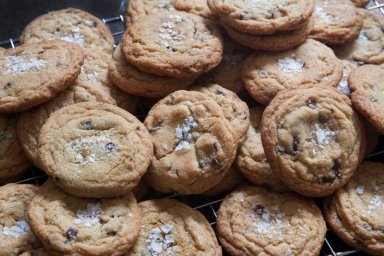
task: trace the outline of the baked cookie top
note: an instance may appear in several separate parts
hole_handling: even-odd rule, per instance
[[[288,30],[295,26],[300,24],[308,19],[312,14],[314,6],[314,2],[311,0],[268,0],[262,1],[246,0],[242,1],[236,0],[208,0],[208,5],[214,13],[220,16],[221,21],[239,31],[257,34],[271,34],[279,30]]]
[[[332,50],[323,44],[309,38],[305,43],[295,49],[274,53],[254,53],[246,60],[243,66],[242,77],[245,87],[254,99],[262,104],[267,105],[279,91],[288,88],[298,88],[306,84],[314,84],[332,86],[336,87],[341,79],[343,71],[341,62],[334,54]]]
[[[40,189],[29,205],[28,212],[28,217],[32,230],[48,250],[58,255],[121,255],[129,249],[134,243],[138,236],[140,230],[141,218],[140,211],[132,192],[116,198],[104,199],[96,199],[82,198],[71,196],[60,189],[49,179]]]
[[[43,248],[38,248],[40,249],[29,250],[19,255],[20,256],[51,256],[51,254],[49,254],[47,250]]]
[[[172,2],[172,0],[130,0],[128,3],[127,11],[126,12],[125,23],[127,28],[131,26],[134,22],[147,15],[153,14],[159,11],[171,11],[169,12],[175,11],[175,8]]]
[[[197,15],[177,11],[173,12],[162,11],[143,17],[127,29],[123,36],[121,46],[122,51],[127,61],[134,65],[142,71],[159,75],[168,76],[179,78],[194,78],[203,73],[207,72],[219,64],[222,58],[223,50],[222,36],[218,28],[211,22]]]
[[[207,1],[208,0],[172,0],[172,2],[175,8],[180,11],[183,11],[198,15],[205,18],[215,21],[218,18],[209,7]]]
[[[329,195],[346,184],[352,176],[356,169],[365,148],[362,145],[363,129],[357,114],[352,108],[349,98],[341,93],[335,88],[327,86],[306,86],[301,88],[284,90],[274,98],[263,114],[261,136],[266,156],[272,167],[279,177],[290,189],[307,196],[317,197]]]
[[[36,18],[25,27],[20,37],[21,43],[34,43],[46,40],[62,40],[78,44],[82,48],[90,50],[98,50],[110,53],[113,51],[114,40],[108,26],[104,24],[101,20],[91,14],[81,10],[72,8],[68,8],[62,10],[49,12]]]
[[[154,155],[151,166],[146,176],[150,185],[162,192],[176,192],[182,194],[197,194],[202,193],[219,183],[226,174],[234,159],[238,142],[235,136],[235,131],[230,123],[224,116],[220,106],[210,97],[200,92],[182,90],[173,93],[158,102],[150,111],[144,123],[151,134],[154,147]]]
[[[27,250],[40,247],[40,243],[33,234],[27,220],[27,207],[38,189],[38,187],[30,184],[8,184],[0,187],[0,209],[1,207],[0,216],[0,245],[1,249],[0,254],[2,256],[17,256]]]
[[[115,106],[106,103],[94,102],[86,102],[69,105],[51,114],[47,121],[40,130],[38,155],[41,167],[48,175],[52,176],[56,184],[70,194],[86,197],[112,197],[122,195],[130,191],[138,184],[141,177],[146,172],[151,160],[153,152],[153,147],[150,136],[144,125],[133,115]]]
[[[142,218],[142,224],[139,236],[135,244],[125,255],[130,256],[155,255],[168,255],[183,256],[187,255],[206,256],[222,256],[222,250],[218,243],[213,229],[203,215],[198,211],[193,209],[186,205],[175,200],[167,199],[159,199],[157,200],[150,200],[139,203],[138,205],[141,210]]]
[[[217,231],[219,240],[226,251],[232,255],[242,255],[246,256],[257,255],[318,255],[325,238],[326,226],[321,212],[319,208],[311,199],[302,197],[293,193],[278,193],[265,190],[259,187],[249,186],[242,186],[237,189],[226,196],[219,209],[217,220]]]
[[[83,63],[84,56],[81,48],[74,44],[61,41],[47,41],[39,43],[23,45],[13,49],[7,49],[0,57],[0,112],[17,112],[22,111],[49,100],[55,97],[57,93],[63,90],[71,84],[77,77],[80,72],[80,67]]]

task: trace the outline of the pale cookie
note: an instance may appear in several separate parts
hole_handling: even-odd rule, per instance
[[[174,12],[159,12],[143,17],[127,29],[123,36],[121,46],[124,57],[132,64],[142,71],[158,75],[175,77],[176,78],[194,78],[212,69],[220,63],[223,53],[223,45],[221,33],[217,27],[211,22],[199,16],[183,12],[176,11]]]
[[[228,172],[220,182],[220,183],[215,186],[202,194],[206,196],[212,197],[231,190],[233,188],[237,185],[241,183],[243,181],[243,177],[239,171],[238,168],[233,165],[232,165],[229,170]]]
[[[151,98],[158,98],[163,97],[177,90],[185,89],[193,83],[194,79],[182,79],[170,77],[153,75],[149,73],[143,72],[138,69],[133,65],[126,61],[121,51],[120,43],[113,53],[113,57],[109,67],[109,76],[115,85],[125,92],[134,95]]]
[[[51,256],[51,255],[47,250],[43,248],[38,248],[40,249],[29,250],[19,255],[20,256]]]
[[[261,140],[261,134],[260,130],[261,126],[261,120],[264,109],[259,107],[255,107],[250,109],[251,124],[248,130],[244,141],[239,148],[235,162],[239,170],[247,180],[257,185],[262,186],[270,190],[283,192],[289,190],[280,180],[275,172],[271,168],[265,155]]]
[[[306,84],[314,84],[332,86],[336,87],[341,79],[343,73],[341,60],[337,59],[332,50],[323,44],[309,38],[305,43],[297,48],[283,52],[273,53],[255,53],[246,60],[243,67],[242,78],[245,87],[252,97],[257,101],[267,106],[278,92],[287,88],[299,88]]]
[[[167,199],[162,199],[158,200],[150,200],[142,202],[138,204],[142,214],[142,224],[139,236],[135,244],[124,256],[158,256],[163,255],[186,256],[222,256],[222,250],[218,243],[214,231],[206,219],[201,213],[178,201]]]
[[[270,192],[259,187],[247,186],[242,186],[231,193],[226,197],[222,203],[218,212],[217,223],[217,231],[219,240],[226,251],[231,255],[253,256],[256,255],[298,255],[315,256],[319,254],[325,238],[326,226],[321,212],[318,206],[311,199],[302,197],[293,193],[282,193]]]
[[[55,255],[82,255],[86,256],[123,255],[134,243],[138,236],[140,230],[141,218],[140,210],[132,193],[127,194],[116,198],[104,199],[96,199],[82,198],[71,196],[55,186],[50,179],[40,189],[29,205],[28,212],[28,218],[31,228],[35,234],[43,244],[45,248]]]
[[[384,206],[383,202],[384,194],[384,165],[380,163],[364,162],[359,168],[355,175],[346,186],[336,192],[324,201],[324,216],[332,231],[336,233],[344,242],[358,249],[373,255],[384,255],[384,236],[383,231],[384,221],[382,217],[384,213]]]
[[[207,0],[173,0],[172,2],[176,10],[183,11],[198,15],[204,18],[206,18],[214,21],[218,18],[217,15],[212,12],[212,10],[208,7]]]
[[[22,44],[27,43],[34,43],[46,40],[62,40],[78,44],[82,48],[90,50],[100,50],[109,53],[113,51],[114,39],[107,25],[106,25],[99,19],[91,14],[81,10],[72,8],[68,8],[62,10],[49,12],[36,18],[25,27],[20,37],[20,41]]]
[[[241,32],[259,34],[270,34],[276,32],[276,31],[287,30],[304,22],[310,17],[313,11],[314,4],[312,0],[270,0],[266,1],[242,0],[208,0],[208,5],[215,14],[219,15],[222,22]]]
[[[38,187],[30,184],[10,184],[0,187],[0,249],[0,256],[17,256],[28,250],[40,247],[40,243],[33,234],[27,222],[27,207],[37,191]]]
[[[50,41],[33,44],[23,45],[13,49],[6,50],[3,55],[0,55],[0,112],[18,112],[32,107],[54,98],[56,94],[68,87],[77,77],[80,72],[80,65],[82,65],[84,57],[81,48],[74,44],[61,41]]]
[[[108,93],[89,85],[83,84],[84,85],[71,86],[59,94],[53,99],[43,104],[29,110],[21,113],[17,126],[17,133],[26,155],[32,162],[36,166],[40,166],[38,158],[38,144],[40,132],[42,127],[46,122],[50,115],[57,110],[69,105],[81,102],[95,101],[109,103],[114,103],[114,100],[110,97]],[[80,84],[79,82],[74,84]]]
[[[352,108],[349,98],[341,93],[335,88],[327,86],[305,86],[301,88],[284,90],[275,97],[265,110],[262,118],[261,137],[266,156],[272,168],[278,175],[281,181],[285,183],[290,189],[307,196],[318,197],[329,195],[346,184],[354,173],[366,149],[362,143],[364,131],[358,115]]]
[[[201,92],[207,95],[216,101],[216,102],[221,108],[223,112],[224,116],[231,124],[235,131],[235,136],[240,144],[244,140],[250,123],[250,116],[249,109],[246,103],[239,98],[234,92],[228,90],[217,84],[207,84],[209,85],[196,86],[189,89],[191,90]]]
[[[235,131],[230,123],[226,120],[220,107],[213,99],[203,93],[191,91],[176,91],[158,102],[150,111],[144,123],[151,134],[155,153],[150,167],[146,176],[148,182],[152,187],[161,192],[176,192],[182,194],[197,194],[202,193],[215,186],[226,174],[234,159],[238,142],[235,136]]]
[[[175,8],[173,4],[172,5],[172,0],[129,0],[125,18],[125,23],[127,28],[129,28],[134,22],[147,15],[153,14],[159,11],[167,11],[171,12],[175,11]]]
[[[351,92],[350,91],[349,86],[348,79],[352,71],[356,69],[357,67],[358,66],[354,63],[349,61],[343,60],[342,59],[343,69],[343,74],[342,78],[337,87],[337,89],[346,95],[348,95],[349,96]]]
[[[105,103],[91,102],[73,104],[60,109],[52,114],[41,129],[38,146],[38,152],[40,164],[45,172],[52,177],[56,184],[69,193],[77,196],[90,197],[112,197],[126,194],[134,188],[147,170],[153,154],[153,147],[150,135],[143,124],[131,114],[115,106]]]

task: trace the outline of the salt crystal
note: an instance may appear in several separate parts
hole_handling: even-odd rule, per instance
[[[372,211],[373,210],[381,206],[382,204],[382,197],[377,195],[375,195],[369,203],[368,205],[368,209],[367,213],[370,214]]]
[[[199,124],[197,124],[192,116],[189,116],[185,121],[185,123],[181,125],[177,125],[176,129],[175,130],[175,135],[177,139],[179,139],[178,145],[176,146],[175,151],[179,151],[181,150],[188,149],[189,145],[193,138],[191,133],[192,129],[197,128]]]
[[[169,224],[165,224],[167,225],[164,225],[160,227],[161,231],[165,234],[168,234],[173,227],[173,226]]]
[[[283,58],[285,59],[281,59],[278,61],[279,69],[284,72],[289,73],[298,73],[302,71],[304,66],[304,64],[294,59],[288,58]]]
[[[10,74],[15,76],[19,74],[20,74],[34,70],[38,70],[44,67],[48,62],[45,60],[43,60],[35,58],[26,59],[20,56],[6,56],[5,59],[7,63],[5,64],[3,69],[2,72],[5,76],[5,74]]]
[[[22,221],[16,221],[15,225],[11,227],[3,227],[3,229],[2,233],[6,236],[11,236],[15,238],[18,238],[22,236],[27,233],[30,229],[29,225],[28,224],[25,220],[20,220]]]
[[[84,226],[90,227],[98,223],[99,223],[101,214],[102,214],[101,203],[99,202],[97,203],[88,203],[87,205],[87,209],[84,211],[78,210],[77,213],[77,218],[72,222],[77,225],[81,224],[86,225]]]
[[[358,39],[362,41],[369,41],[369,40],[364,31],[361,31],[359,35]]]
[[[364,193],[364,186],[360,186],[356,187],[356,193],[360,195]]]
[[[335,19],[332,16],[325,12],[323,8],[321,7],[316,7],[315,12],[315,14],[319,17],[324,21],[328,22],[328,23],[333,21]]]
[[[347,80],[341,80],[337,88],[338,88],[338,90],[347,95],[350,95],[351,91],[350,93],[349,85]]]

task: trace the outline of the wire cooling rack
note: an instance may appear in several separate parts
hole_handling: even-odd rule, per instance
[[[225,195],[220,195],[213,197],[207,197],[199,195],[193,196],[181,196],[173,194],[161,194],[155,191],[151,191],[146,195],[145,199],[162,198],[170,198],[178,200],[187,204],[193,208],[200,211],[206,217],[210,224],[214,227],[216,223],[217,212],[222,201]],[[363,256],[367,254],[355,250],[346,244],[341,240],[331,231],[327,230],[325,242],[320,253],[321,256],[345,256],[349,255],[356,256]],[[115,39],[116,44],[119,42],[124,31],[124,14],[128,0],[122,0],[120,7],[120,16],[103,18],[102,21],[109,26]],[[41,185],[46,181],[47,177],[43,172],[35,167],[33,167],[16,183],[32,183],[37,185]],[[384,162],[384,137],[379,136],[379,142],[374,152],[367,157],[368,161]],[[384,1],[371,0],[366,9],[371,10],[384,16]],[[13,48],[19,45],[19,38],[10,38],[7,40],[0,42],[0,47],[9,48]],[[137,115],[144,117],[148,111],[143,106],[139,106]],[[223,256],[227,256],[225,252]]]

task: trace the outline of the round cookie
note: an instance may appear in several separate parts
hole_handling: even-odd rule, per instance
[[[232,165],[225,176],[224,177],[220,182],[220,183],[203,193],[204,196],[212,197],[231,190],[233,188],[237,185],[241,183],[243,181],[243,177],[236,167]]]
[[[265,155],[261,140],[261,134],[260,132],[262,116],[264,109],[259,107],[250,108],[250,114],[251,124],[247,132],[245,140],[238,149],[237,156],[235,162],[239,170],[247,180],[257,185],[262,186],[270,190],[283,192],[289,190],[280,180],[275,172],[271,168]]]
[[[190,90],[195,91],[201,92],[205,94],[214,99],[216,103],[220,106],[223,112],[225,118],[229,121],[236,132],[235,136],[240,144],[245,138],[248,129],[250,124],[250,116],[249,109],[246,103],[239,98],[234,92],[228,90],[217,84],[207,84],[209,85],[197,86],[190,88]]]
[[[155,153],[150,167],[146,175],[147,181],[152,187],[161,192],[176,192],[182,194],[199,194],[204,192],[218,184],[228,171],[235,157],[238,142],[235,136],[235,131],[230,123],[226,120],[220,107],[213,99],[203,93],[192,91],[177,91],[159,101],[149,112],[144,123],[151,134]]]
[[[121,51],[120,45],[118,45],[113,54],[113,58],[109,66],[109,76],[113,83],[122,90],[133,95],[136,95],[151,98],[156,98],[163,97],[177,90],[185,89],[193,83],[194,79],[182,79],[170,77],[153,75],[149,73],[143,72],[138,69],[133,65],[126,61]]]
[[[267,191],[259,187],[247,186],[242,186],[226,196],[219,209],[217,220],[217,235],[224,249],[231,255],[253,256],[254,255],[304,255],[311,256],[319,255],[320,250],[325,239],[326,227],[322,214],[319,208],[311,199],[302,197],[293,193],[279,193]]]
[[[384,224],[383,220],[384,208],[383,200],[384,192],[384,177],[383,175],[384,167],[383,163],[364,162],[359,168],[357,172],[347,185],[341,189],[337,191],[330,197],[324,200],[324,216],[332,231],[336,233],[341,239],[349,245],[373,255],[384,255],[384,236],[382,229]]]
[[[80,67],[83,63],[84,56],[81,48],[74,44],[61,41],[49,41],[40,43],[23,45],[13,49],[6,50],[3,55],[0,55],[0,112],[18,112],[32,107],[54,98],[56,94],[68,87],[77,77],[80,72]]]
[[[315,23],[311,33],[310,37],[326,44],[335,45],[343,45],[354,40],[358,37],[363,25],[363,18],[358,13],[356,8],[350,0],[315,0],[315,9],[314,13]]]
[[[0,242],[0,256],[17,256],[24,252],[24,251],[40,247],[40,243],[33,234],[27,222],[27,206],[30,202],[38,189],[38,187],[30,184],[9,184],[0,187]]]
[[[128,29],[134,22],[147,15],[153,14],[159,11],[167,11],[171,12],[175,11],[175,7],[172,3],[173,0],[129,0],[125,18],[125,24]]]
[[[351,92],[351,97],[353,105],[382,135],[384,132],[384,107],[381,102],[384,100],[384,86],[383,82],[384,72],[384,67],[376,65],[365,65],[360,67],[359,67],[352,72],[349,78],[349,84]]]
[[[50,115],[57,110],[69,105],[81,102],[95,101],[109,103],[114,103],[114,101],[107,92],[96,88],[85,83],[74,83],[77,84],[66,89],[53,99],[45,103],[27,111],[22,112],[17,124],[17,133],[26,155],[32,162],[36,166],[40,166],[38,155],[38,144],[40,132],[42,127],[46,122]]]
[[[296,0],[292,1],[286,0],[257,1],[249,0],[244,1],[234,0],[208,0],[208,5],[214,13],[220,16],[221,22],[226,24],[237,30],[245,33],[262,34],[271,34],[277,31],[287,30],[306,21],[312,15],[314,4],[312,0]]]
[[[40,249],[30,250],[29,250],[19,255],[20,256],[51,256],[51,254],[49,254],[47,250],[43,248],[38,248]]]
[[[82,48],[90,50],[98,50],[110,53],[113,51],[114,39],[107,25],[106,25],[99,19],[91,14],[78,9],[70,8],[60,10],[47,13],[36,18],[25,27],[20,37],[20,41],[22,44],[29,43],[34,43],[46,40],[62,40],[78,44]]]
[[[204,18],[206,18],[215,21],[218,17],[212,11],[208,6],[207,1],[208,0],[173,0],[172,2],[177,11],[183,11],[198,15]]]
[[[223,24],[224,28],[232,39],[238,43],[254,49],[268,51],[281,51],[291,49],[300,45],[305,42],[313,27],[314,23],[314,17],[308,19],[303,26],[295,30],[281,31],[276,32],[272,34],[264,35],[255,35],[238,31],[234,29],[230,26]]]
[[[48,175],[52,176],[56,184],[70,194],[85,197],[112,197],[126,194],[134,188],[147,170],[153,154],[153,147],[150,135],[143,124],[131,114],[115,106],[105,103],[91,102],[73,104],[62,108],[50,115],[40,132],[38,154],[41,167]]]
[[[138,204],[142,214],[142,227],[138,238],[135,244],[124,256],[160,255],[189,256],[193,255],[198,256],[222,256],[222,250],[218,243],[214,231],[204,216],[198,211],[193,209],[186,205],[175,200],[167,199],[161,199],[159,200],[150,200],[142,202]]]
[[[318,197],[329,195],[346,184],[352,176],[364,154],[365,148],[362,143],[364,131],[357,114],[352,108],[349,98],[341,93],[335,88],[327,86],[305,86],[301,88],[284,90],[277,95],[263,113],[261,131],[261,137],[266,156],[272,168],[278,175],[281,181],[285,183],[290,189],[307,196]]]
[[[337,87],[337,89],[346,95],[348,95],[349,96],[351,92],[350,91],[349,86],[348,79],[352,71],[356,69],[357,67],[358,66],[354,63],[349,61],[343,60],[342,59],[343,69],[343,74],[342,78]]]
[[[337,47],[334,48],[335,53],[339,58],[348,60],[353,61],[364,64],[364,63],[371,64],[384,64],[384,25],[383,18],[372,12],[363,9],[359,9],[358,12],[363,18],[363,26],[358,38],[354,41],[346,45]]]
[[[22,176],[22,175],[31,165],[26,156],[24,152],[17,133],[16,128],[18,117],[19,116],[2,114],[0,116],[0,185],[11,181],[15,181]]]
[[[267,106],[278,92],[284,89],[300,87],[306,84],[314,84],[332,86],[337,86],[342,77],[342,64],[340,60],[336,58],[332,50],[323,44],[309,38],[305,43],[297,48],[283,52],[273,53],[254,53],[244,62],[242,74],[242,79],[245,87],[252,97],[257,101]]]
[[[104,199],[96,199],[82,198],[71,196],[58,188],[50,179],[40,189],[30,203],[28,210],[28,218],[31,228],[35,234],[43,244],[46,249],[57,255],[91,255],[95,256],[110,255],[121,255],[125,252],[133,245],[139,234],[141,221],[140,210],[132,193],[127,194],[116,198]]]
[[[223,52],[223,45],[221,33],[217,27],[209,21],[197,15],[176,11],[171,13],[162,11],[143,17],[127,29],[123,36],[121,46],[124,57],[132,64],[142,71],[158,75],[169,76],[177,78],[195,78],[203,73],[207,72],[219,64],[222,58]]]

